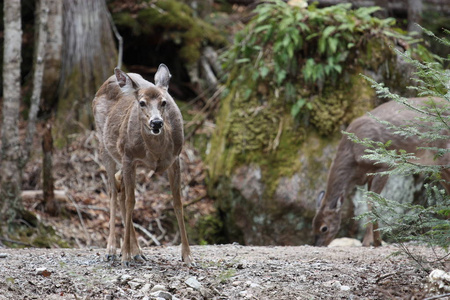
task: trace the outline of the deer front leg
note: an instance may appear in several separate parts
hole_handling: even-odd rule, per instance
[[[363,246],[368,246],[372,245],[375,247],[381,246],[381,236],[378,230],[378,222],[374,222],[367,225],[366,232],[363,241]],[[385,176],[375,175],[377,176],[371,177],[368,181],[368,190],[380,194],[384,187],[389,177]],[[371,212],[373,208],[372,201],[368,201],[368,208]]]
[[[182,245],[182,249],[181,253],[182,255],[182,259],[188,266],[195,263],[191,255],[189,244],[185,227],[183,208],[181,200],[181,174],[179,160],[178,156],[175,161],[169,169],[168,172],[171,189],[173,197],[173,205],[179,227]]]
[[[139,246],[137,241],[136,234],[134,226],[132,226],[131,233],[131,239],[130,241],[132,257],[135,259],[133,260],[140,261],[147,260],[145,256],[142,253],[142,251]],[[121,193],[121,197],[119,203],[121,210],[120,208],[122,215],[122,222],[125,229],[126,219],[126,198],[125,193]],[[120,190],[124,191],[125,189],[123,179],[120,184]]]
[[[115,166],[111,159],[111,158],[105,156],[103,159],[106,168],[108,181],[108,186],[107,188],[109,192],[110,204],[109,202],[110,210],[109,233],[107,244],[107,253],[105,257],[105,261],[114,261],[116,257],[116,242],[115,225],[116,211],[117,195],[117,191],[115,183],[113,178],[115,170]]]
[[[135,202],[135,175],[136,169],[135,165],[128,160],[123,158],[123,175],[122,173],[123,186],[124,188],[122,192],[124,194],[121,198],[120,204],[122,209],[122,214],[125,230],[124,239],[122,247],[122,264],[129,267],[132,258],[141,254],[141,251],[137,243],[137,241],[133,223],[132,216],[134,210]]]

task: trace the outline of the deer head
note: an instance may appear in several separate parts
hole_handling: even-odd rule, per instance
[[[317,199],[317,212],[313,220],[313,232],[316,246],[327,246],[334,238],[338,232],[340,228],[341,218],[341,209],[344,198],[342,194],[335,197],[330,201],[326,201],[326,195],[323,190],[319,195]]]
[[[166,107],[168,103],[166,96],[171,75],[166,65],[161,64],[158,69],[155,75],[155,85],[147,84],[145,86],[141,86],[125,73],[119,69],[115,67],[115,74],[117,82],[124,96],[131,96],[135,98],[140,108],[140,119],[146,133],[156,136],[161,134],[164,128],[164,115]]]

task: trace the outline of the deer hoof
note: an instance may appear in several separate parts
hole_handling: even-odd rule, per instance
[[[134,260],[139,262],[143,262],[148,260],[143,254],[139,254],[134,256]]]
[[[188,255],[184,257],[182,257],[182,261],[188,266],[191,267],[191,266],[195,267],[196,265],[196,264],[192,257],[190,256],[192,255]]]
[[[127,268],[131,267],[131,262],[129,261],[122,261],[122,266]]]
[[[116,259],[116,255],[114,254],[106,254],[104,259],[106,262],[110,261],[112,262]]]

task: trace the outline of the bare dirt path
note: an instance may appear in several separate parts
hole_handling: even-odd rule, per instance
[[[148,261],[128,268],[123,267],[117,262],[111,264],[103,261],[105,249],[0,249],[0,299],[413,299],[422,299],[427,293],[426,283],[428,274],[420,269],[403,255],[391,255],[399,249],[391,245],[378,248],[344,247],[330,248],[320,248],[309,246],[287,247],[256,247],[236,245],[216,245],[212,246],[193,246],[192,250],[197,266],[187,268],[180,260],[180,247],[167,246],[143,248]],[[431,256],[431,249],[415,246],[411,250]]]

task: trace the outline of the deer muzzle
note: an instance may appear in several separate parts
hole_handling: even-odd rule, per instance
[[[150,120],[149,126],[150,124],[151,133],[155,135],[159,135],[161,133],[164,123],[162,119],[161,119],[158,118]]]

